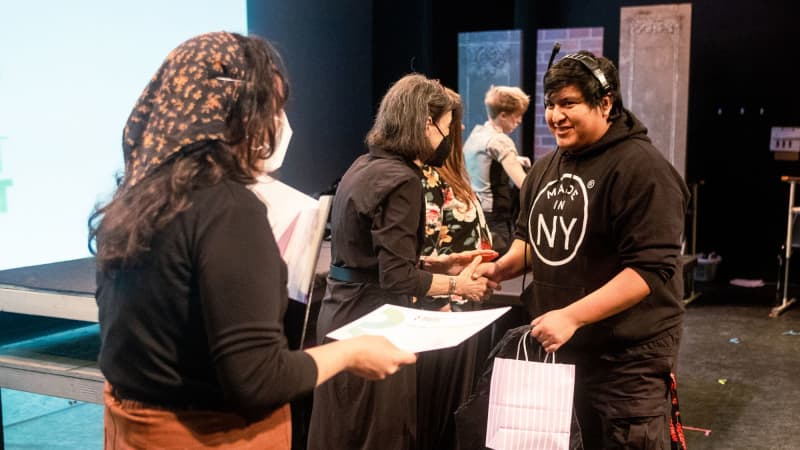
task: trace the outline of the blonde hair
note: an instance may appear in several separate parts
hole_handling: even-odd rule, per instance
[[[528,95],[518,87],[506,86],[496,86],[492,85],[487,92],[484,101],[487,113],[490,119],[495,119],[500,113],[505,112],[510,114],[519,113],[521,114],[526,112],[530,103],[530,99]]]

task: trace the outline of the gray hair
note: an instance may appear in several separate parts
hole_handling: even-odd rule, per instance
[[[403,77],[393,84],[383,97],[372,129],[367,133],[366,144],[371,148],[379,148],[385,151],[402,156],[409,160],[419,159],[424,161],[430,158],[434,151],[425,133],[427,118],[430,117],[434,122],[447,112],[452,110],[453,104],[445,89],[438,81],[429,79],[419,74],[411,74]]]

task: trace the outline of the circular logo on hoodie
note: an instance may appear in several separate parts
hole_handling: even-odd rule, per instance
[[[574,174],[564,173],[561,177],[546,184],[537,194],[530,208],[530,214],[528,220],[528,231],[530,243],[539,258],[545,263],[551,266],[559,266],[570,262],[575,256],[585,236],[588,217],[588,198],[586,185],[580,177]]]

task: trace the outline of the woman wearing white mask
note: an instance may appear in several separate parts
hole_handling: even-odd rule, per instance
[[[415,362],[415,355],[400,351],[383,338],[368,336],[300,351],[288,350],[281,323],[287,306],[287,270],[281,259],[262,202],[247,188],[261,172],[280,167],[290,132],[283,111],[289,90],[278,53],[264,40],[221,32],[205,34],[188,40],[171,52],[138,100],[124,130],[125,173],[111,202],[97,209],[90,220],[90,242],[96,242],[99,317],[102,344],[98,363],[108,382],[105,400],[105,446],[117,449],[140,448],[290,449],[291,425],[288,403],[344,369],[370,379],[382,379],[398,370],[399,365]]]

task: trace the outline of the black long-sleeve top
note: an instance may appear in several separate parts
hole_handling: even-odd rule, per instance
[[[331,218],[332,236],[332,264],[373,275],[376,282],[364,283],[343,282],[329,277],[328,287],[318,321],[318,332],[322,335],[351,321],[387,303],[411,307],[411,297],[426,295],[432,283],[432,273],[419,269],[418,264],[424,238],[424,200],[420,181],[421,173],[419,167],[401,157],[373,147],[368,153],[359,157],[350,167],[340,182],[333,202]]]
[[[98,363],[105,377],[125,398],[176,408],[190,407],[238,411],[247,416],[266,414],[297,396],[313,389],[317,375],[316,364],[305,352],[288,350],[283,330],[283,319],[287,306],[287,269],[281,258],[269,225],[264,204],[242,184],[228,181],[190,193],[191,206],[155,237],[151,249],[134,268],[98,274],[97,298],[102,344]]]

